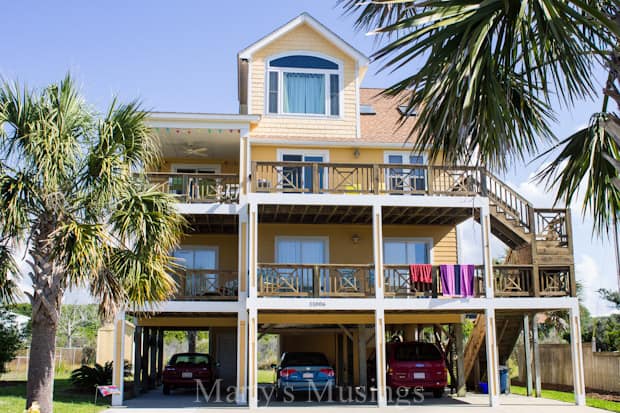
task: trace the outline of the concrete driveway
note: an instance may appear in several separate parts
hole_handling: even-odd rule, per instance
[[[378,409],[372,405],[356,403],[342,403],[338,401],[319,403],[315,401],[308,402],[306,398],[298,397],[293,403],[271,403],[267,405],[265,399],[261,400],[258,410],[265,411],[271,407],[276,411],[299,413],[313,411],[323,413],[335,413],[353,409],[357,412],[368,413],[387,412],[406,409],[415,408],[417,413],[456,413],[463,409],[467,412],[474,413],[478,412],[495,413],[524,413],[525,409],[534,412],[542,411],[552,413],[556,412],[571,413],[600,413],[602,410],[586,407],[580,407],[570,404],[547,399],[539,399],[513,395],[503,395],[500,400],[501,406],[494,408],[488,407],[488,399],[487,395],[469,394],[465,397],[461,398],[446,396],[440,399],[428,398],[422,403],[404,402],[399,405],[394,404],[382,409]],[[240,407],[225,401],[225,395],[221,395],[222,403],[207,403],[201,396],[197,399],[196,390],[177,391],[168,396],[163,395],[161,390],[153,390],[136,398],[126,401],[124,407],[107,409],[106,413],[189,413],[203,411],[229,413],[244,413],[248,411],[247,407]]]

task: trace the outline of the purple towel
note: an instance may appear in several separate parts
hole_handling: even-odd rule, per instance
[[[461,295],[465,297],[474,297],[474,284],[475,266],[471,264],[465,265],[460,265],[460,279]]]
[[[440,267],[440,274],[442,286],[442,292],[443,296],[453,296],[455,292],[455,280],[454,265],[442,264]]]

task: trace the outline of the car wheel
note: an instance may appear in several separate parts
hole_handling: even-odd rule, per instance
[[[169,385],[164,384],[163,387],[163,393],[164,395],[168,395],[170,394],[170,390],[171,390]]]
[[[434,389],[433,392],[433,396],[436,398],[441,398],[443,396],[444,390],[445,389]]]

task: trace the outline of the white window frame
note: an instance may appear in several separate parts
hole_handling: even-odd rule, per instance
[[[322,163],[329,163],[329,150],[318,150],[299,148],[277,148],[277,157],[278,161],[283,162],[283,155],[301,155],[303,159],[307,156],[322,156],[323,158]],[[326,189],[328,188],[328,174],[324,172],[323,181],[323,188]],[[302,180],[306,176],[302,173]],[[305,182],[302,182],[302,185],[305,185]],[[282,173],[282,170],[279,171]]]
[[[328,264],[330,263],[329,250],[330,249],[329,242],[329,236],[301,236],[287,235],[285,236],[276,236],[274,239],[274,255],[273,259],[274,263],[277,262],[278,250],[278,244],[280,240],[304,241],[305,240],[312,241],[316,241],[318,240],[323,242],[324,250],[325,263]],[[295,264],[293,263],[282,263],[285,264]]]
[[[319,118],[342,119],[344,110],[343,103],[343,91],[344,87],[343,74],[343,65],[342,61],[333,57],[316,52],[302,51],[290,51],[268,57],[265,62],[264,103],[264,115],[272,117],[310,117]],[[283,111],[283,106],[284,100],[283,96],[284,78],[284,73],[299,73],[320,74],[324,74],[325,90],[325,113],[321,114],[307,113],[289,113]],[[271,67],[269,63],[273,60],[292,55],[312,56],[328,60],[338,65],[338,69],[322,69],[300,68]],[[269,101],[270,85],[269,72],[276,72],[278,75],[278,113],[271,113],[269,110]],[[330,94],[330,74],[338,74],[338,93],[339,115],[331,115]]]
[[[385,256],[386,248],[386,242],[411,242],[426,243],[428,247],[428,252],[429,264],[433,265],[434,261],[434,241],[432,237],[383,237],[383,256]]]
[[[404,165],[421,166],[428,166],[428,156],[426,152],[422,152],[414,153],[410,151],[384,151],[384,164],[390,164],[389,159],[390,156],[401,156],[405,159],[409,160],[411,156],[422,156],[422,164],[412,164],[409,162],[403,162]],[[392,177],[389,173],[385,173],[385,182],[386,188],[391,189],[391,177]],[[428,175],[425,178],[425,186],[428,190]]]
[[[203,245],[191,244],[189,245],[183,244],[176,248],[175,251],[180,250],[190,250],[194,251],[203,250],[201,251],[208,250],[215,250],[215,268],[209,268],[205,270],[219,270],[219,246],[215,245]],[[196,269],[194,268],[185,268],[188,269]],[[173,255],[174,257],[174,252]]]

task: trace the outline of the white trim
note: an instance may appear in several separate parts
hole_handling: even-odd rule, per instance
[[[238,215],[243,206],[240,204],[233,203],[229,204],[217,203],[185,203],[179,202],[174,204],[174,208],[180,213],[189,215],[198,214],[213,214],[234,215]]]
[[[355,113],[356,119],[356,137],[358,140],[361,136],[361,124],[360,115],[361,117],[360,108],[360,95],[361,95],[360,91],[359,68],[359,64],[360,63],[356,62],[355,69],[355,81],[356,109]]]
[[[384,257],[383,261],[385,265],[385,241],[392,241],[396,242],[400,241],[405,242],[418,242],[427,244],[428,248],[428,258],[429,262],[425,264],[434,264],[434,239],[431,237],[384,237],[382,246],[383,250],[383,257]]]
[[[389,164],[389,156],[403,156],[403,160],[408,160],[408,162],[402,162],[403,164],[418,165],[426,165],[428,160],[427,152],[421,152],[403,151],[386,150],[384,153],[384,163]],[[422,164],[412,164],[409,160],[411,156],[422,156],[423,160]]]
[[[298,16],[284,25],[269,34],[246,48],[239,53],[240,58],[250,59],[255,52],[302,24],[306,23],[342,51],[364,66],[369,65],[369,58],[343,40],[333,32],[307,13],[303,13]]]
[[[329,236],[301,236],[289,235],[281,236],[279,235],[274,237],[274,257],[273,261],[277,263],[278,249],[278,242],[281,240],[304,241],[304,240],[313,241],[319,240],[323,242],[324,256],[325,263],[315,263],[318,264],[330,264],[329,249]],[[286,264],[302,264],[300,263],[283,263]]]
[[[308,140],[306,141],[300,141],[293,143],[299,147],[310,146],[315,147],[319,146],[324,147],[351,148],[357,147],[383,149],[402,149],[407,143],[393,142],[375,142],[369,141],[357,142],[352,140],[346,141],[335,141],[313,140]],[[291,140],[283,138],[279,139],[256,137],[250,137],[250,142],[258,146],[264,145],[267,146],[282,144],[287,145],[291,145]]]
[[[344,63],[338,58],[318,52],[303,50],[295,50],[271,55],[265,59],[264,92],[264,116],[272,118],[285,117],[292,117],[296,118],[303,117],[334,119],[344,119],[343,108],[344,99],[343,97],[344,85],[343,81],[344,73]],[[284,73],[299,73],[320,74],[324,76],[325,98],[325,113],[300,113],[284,112]],[[291,55],[312,56],[327,60],[337,65],[339,69],[287,68],[289,67],[271,67],[270,64],[273,60]],[[277,72],[278,80],[278,91],[277,112],[273,113],[269,112],[270,85],[269,72]],[[338,93],[339,115],[331,115],[331,79],[329,75],[338,74]]]
[[[236,130],[236,129],[240,130],[244,128],[248,128],[248,125],[256,123],[254,122],[238,122],[216,121],[205,121],[195,120],[179,119],[161,120],[146,120],[145,123],[149,128],[192,129],[220,129],[227,131],[231,129]]]
[[[248,63],[248,67],[247,86],[246,84],[247,90],[247,99],[248,97],[247,108],[248,114],[252,114],[252,86],[251,88],[252,82],[252,61],[251,59],[247,59]],[[257,115],[252,115],[255,116]]]
[[[173,172],[177,172],[177,169],[181,168],[182,169],[213,169],[216,171],[213,173],[217,174],[221,173],[221,164],[210,164],[190,163],[186,164],[182,163],[174,163],[170,165]],[[199,173],[205,173],[203,172],[196,172]]]
[[[307,155],[312,156],[323,156],[324,160],[321,162],[329,162],[329,150],[315,149],[291,148],[277,148],[277,157],[278,161],[282,161],[283,155],[302,155],[303,158]]]
[[[260,115],[252,114],[227,114],[209,113],[187,112],[172,112],[154,111],[148,113],[146,120],[147,124],[153,121],[161,121],[174,120],[189,121],[212,122],[222,122],[243,123],[245,124],[258,122],[260,119]]]

